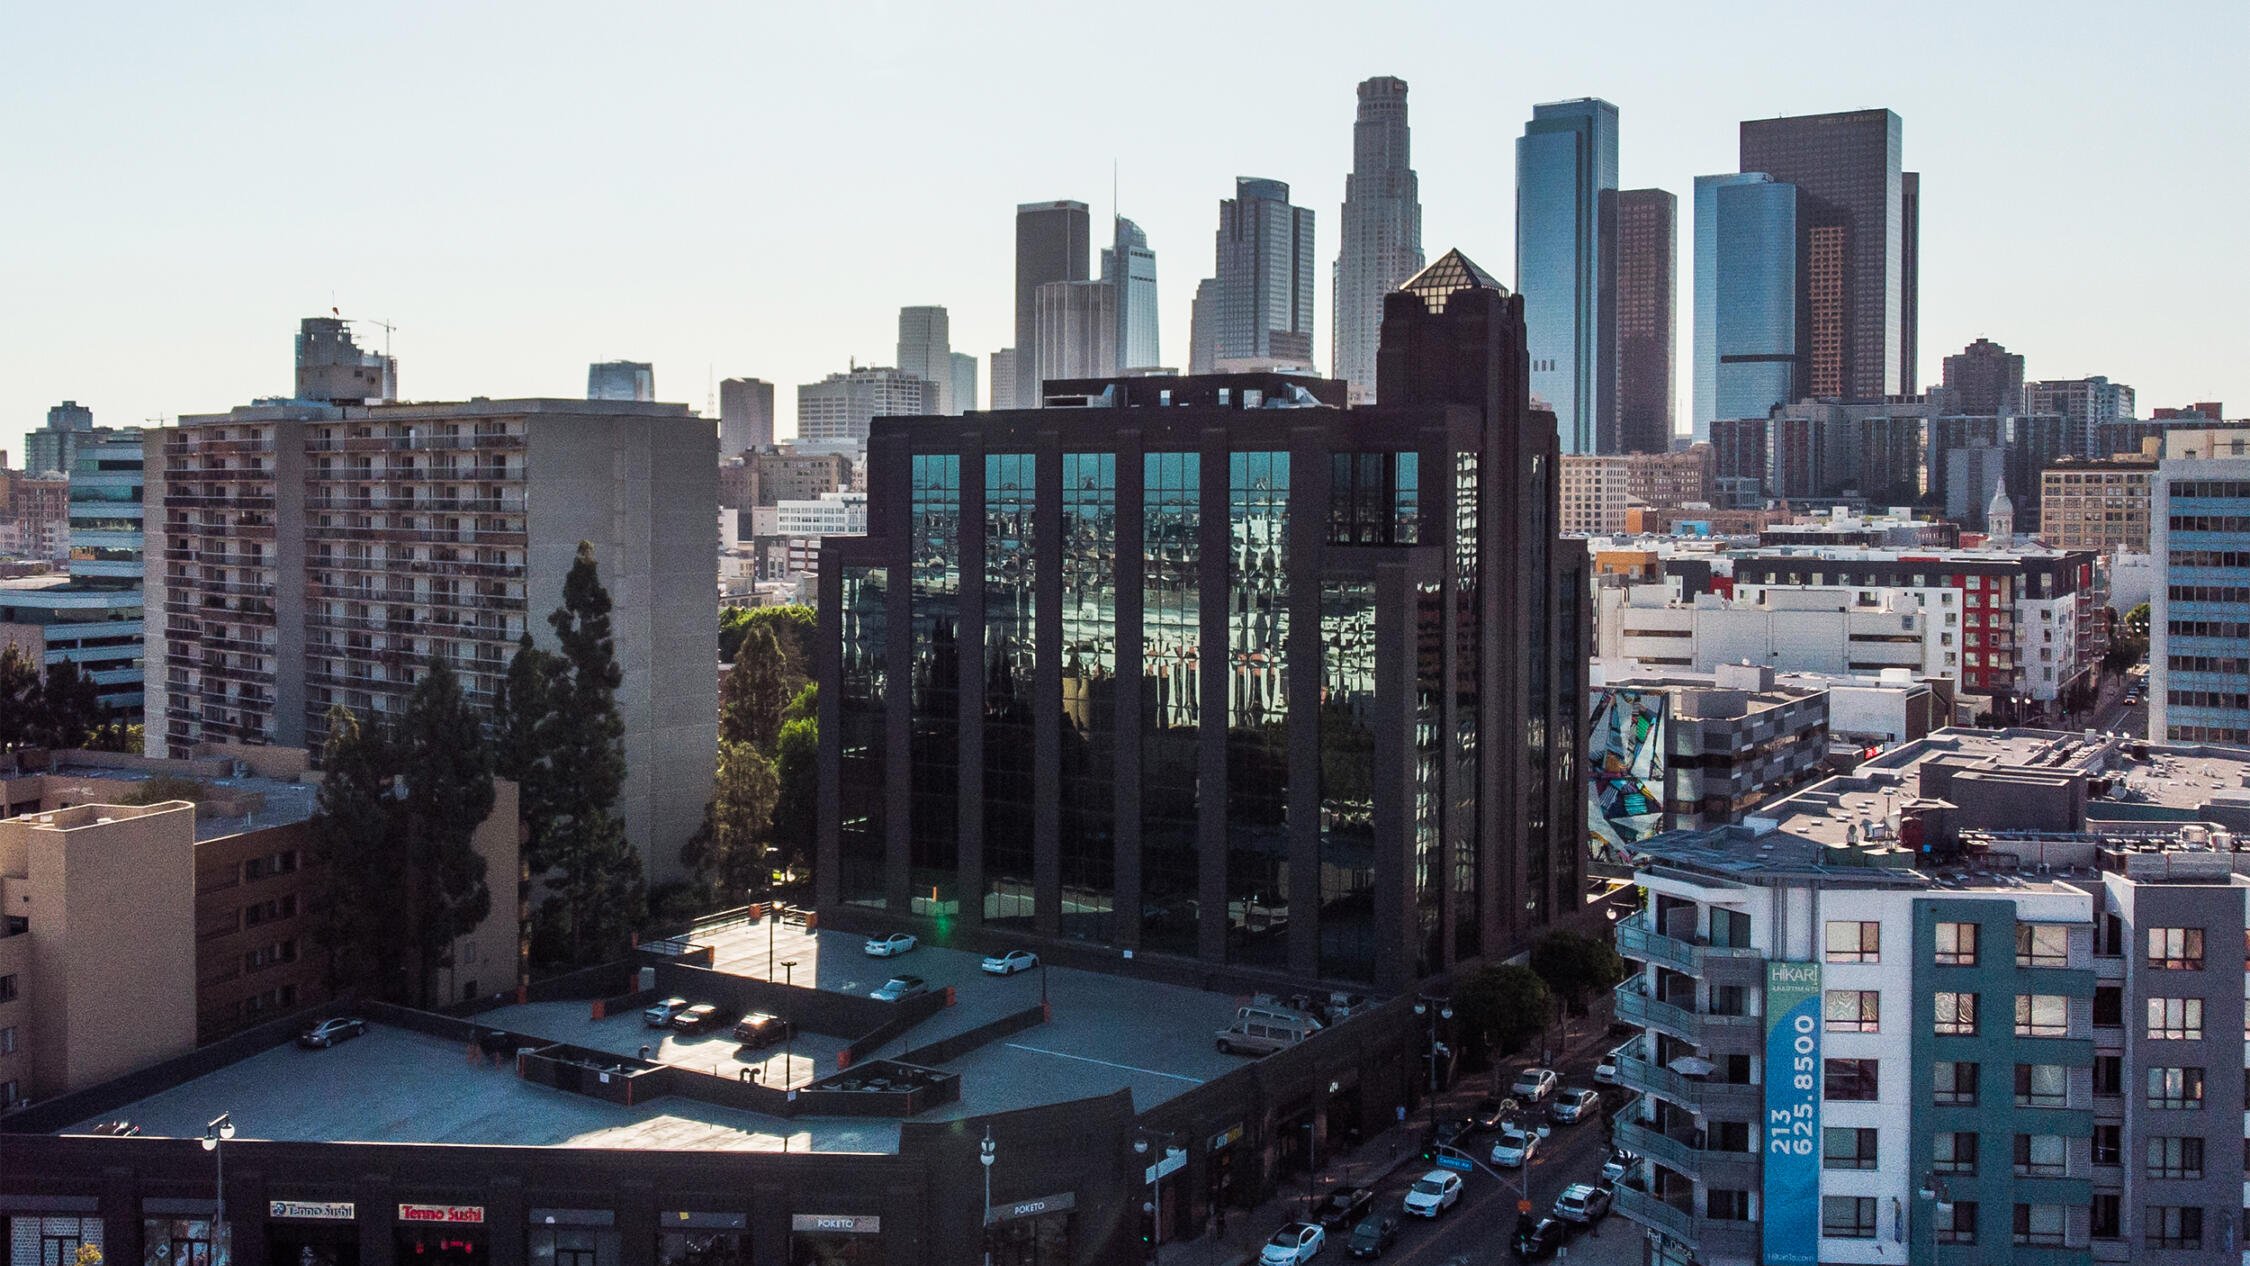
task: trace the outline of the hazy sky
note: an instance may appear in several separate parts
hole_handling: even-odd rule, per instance
[[[1429,256],[1456,245],[1503,279],[1513,279],[1513,144],[1533,102],[1598,94],[1621,109],[1621,184],[1673,190],[1686,224],[1694,174],[1736,170],[1736,122],[1751,117],[1888,106],[1903,116],[1906,167],[1923,172],[1921,377],[1934,382],[1942,356],[1981,334],[2024,354],[2034,378],[2104,373],[2137,387],[2142,407],[2216,398],[2249,415],[2250,111],[2237,80],[2250,59],[2250,5],[1653,3],[912,3],[221,5],[23,3],[7,8],[0,96],[0,446],[21,462],[19,434],[65,397],[90,405],[103,425],[214,410],[289,389],[295,322],[328,309],[391,321],[407,398],[582,394],[589,360],[653,360],[659,397],[704,406],[713,375],[772,379],[787,430],[796,387],[848,362],[892,362],[898,306],[949,306],[955,347],[984,357],[1012,340],[1012,207],[1020,201],[1080,198],[1105,226],[1114,159],[1124,212],[1142,223],[1158,256],[1165,362],[1184,365],[1192,286],[1211,266],[1217,203],[1243,173],[1282,179],[1319,218],[1318,356],[1328,362],[1330,274],[1358,80],[1381,73],[1407,78]],[[1681,241],[1679,399],[1685,429],[1690,242]]]

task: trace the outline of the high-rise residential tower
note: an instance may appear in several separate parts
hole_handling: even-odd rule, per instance
[[[1240,177],[1235,197],[1221,201],[1216,246],[1216,303],[1209,335],[1214,360],[1270,360],[1312,365],[1314,314],[1314,212],[1289,204],[1290,186],[1278,180]]]
[[[363,350],[353,340],[349,322],[335,317],[302,319],[296,341],[295,399],[315,402],[342,404],[376,404],[395,400],[397,394],[396,361],[391,356]]]
[[[872,418],[883,416],[928,415],[936,413],[937,387],[925,378],[893,367],[855,366],[849,372],[828,374],[821,382],[799,385],[796,439],[801,443],[837,443],[864,445]]]
[[[1598,98],[1538,104],[1517,145],[1517,287],[1523,298],[1531,369],[1530,390],[1555,411],[1564,453],[1613,452],[1616,378],[1613,265],[1618,128],[1617,107]]]
[[[1867,402],[1912,392],[1918,282],[1918,180],[1901,169],[1902,127],[1899,116],[1885,108],[1850,112],[1744,121],[1739,125],[1740,169],[1796,185],[1802,196],[1807,263],[1801,283],[1808,319],[1809,394]]]
[[[720,419],[720,454],[729,458],[751,449],[771,446],[775,440],[774,409],[774,383],[754,378],[729,378],[719,383]]]
[[[75,444],[78,438],[94,429],[92,410],[67,399],[48,410],[44,428],[26,433],[24,472],[35,476],[53,472],[67,475],[73,467]]]
[[[897,370],[922,378],[934,387],[932,412],[942,415],[957,415],[968,406],[953,401],[952,368],[948,312],[943,306],[910,306],[901,308],[898,319]]]
[[[2101,437],[2104,424],[2134,417],[2136,396],[2133,388],[2098,375],[2074,380],[2044,380],[2023,384],[2023,402],[2025,412],[2060,415],[2069,422],[2078,456],[2096,458],[2108,455]]]
[[[1669,451],[1674,424],[1674,342],[1676,294],[1676,197],[1663,189],[1624,190],[1617,195],[1616,275],[1617,407],[1617,451],[1624,453],[1663,453]]]
[[[653,402],[655,398],[653,388],[653,369],[650,363],[623,361],[596,362],[589,367],[587,399],[604,401]]]
[[[1100,251],[1100,280],[1115,287],[1114,362],[1117,373],[1161,366],[1155,257],[1140,226],[1122,216],[1114,218],[1112,244]]]
[[[2014,414],[2022,410],[2024,401],[2024,356],[2007,352],[2005,347],[1981,337],[1957,354],[1944,358],[1942,384],[1943,402],[1941,412],[1948,415],[1995,416]]]
[[[1348,176],[1340,220],[1340,250],[1334,269],[1331,373],[1347,382],[1353,405],[1375,403],[1375,365],[1384,296],[1421,270],[1424,264],[1417,176],[1411,165],[1406,80],[1387,76],[1367,79],[1358,86],[1358,109],[1353,136],[1353,169]]]
[[[1018,407],[1038,407],[1044,370],[1037,356],[1037,294],[1040,286],[1059,281],[1088,281],[1089,221],[1087,204],[1072,200],[1019,204],[1016,214],[1015,287],[1015,372],[1011,398]]]

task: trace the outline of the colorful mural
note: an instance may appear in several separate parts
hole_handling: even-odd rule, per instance
[[[1663,692],[1596,688],[1588,749],[1589,845],[1594,861],[1618,865],[1630,865],[1626,850],[1630,845],[1664,830],[1668,695]]]

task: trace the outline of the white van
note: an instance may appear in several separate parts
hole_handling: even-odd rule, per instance
[[[1275,1013],[1250,1015],[1254,1008],[1243,1008],[1234,1023],[1216,1034],[1216,1049],[1223,1054],[1265,1055],[1293,1046],[1319,1030],[1319,1023],[1307,1017]]]

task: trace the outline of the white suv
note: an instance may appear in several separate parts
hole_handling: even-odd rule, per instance
[[[1459,1201],[1464,1185],[1459,1174],[1448,1170],[1432,1169],[1417,1180],[1405,1195],[1403,1205],[1405,1213],[1433,1219]]]

